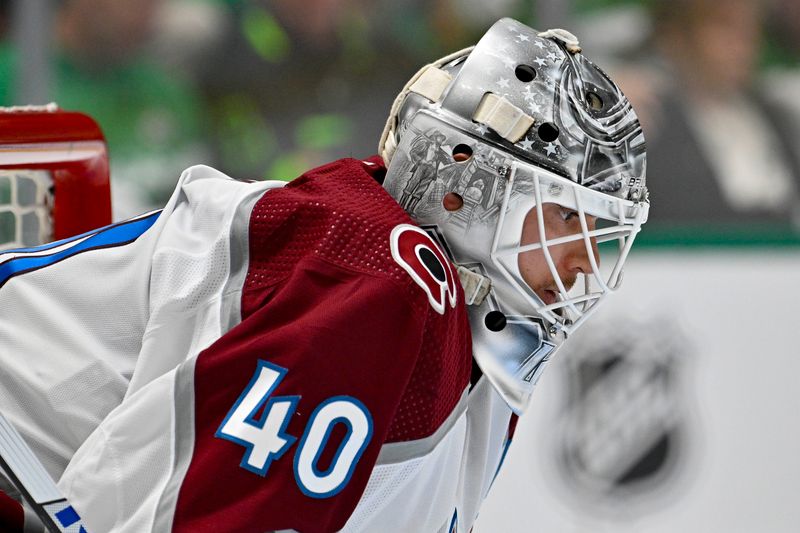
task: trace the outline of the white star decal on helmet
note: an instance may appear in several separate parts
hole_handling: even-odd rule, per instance
[[[527,138],[525,138],[525,140],[521,142],[518,143],[519,146],[525,150],[531,150],[533,145],[533,141]]]
[[[523,97],[526,101],[531,100],[533,99],[534,95],[534,94],[531,90],[530,85],[526,85],[523,90]]]

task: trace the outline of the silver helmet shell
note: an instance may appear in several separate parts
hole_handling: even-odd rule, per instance
[[[594,311],[600,299],[620,286],[623,265],[637,232],[646,219],[649,206],[645,184],[645,143],[639,122],[627,99],[609,77],[581,54],[576,38],[562,29],[541,33],[509,18],[496,22],[475,47],[456,53],[425,68],[412,79],[396,100],[379,148],[388,166],[384,186],[421,226],[433,234],[465,275],[491,280],[487,298],[468,295],[475,361],[515,412],[522,412],[545,365],[562,341]],[[586,272],[582,290],[574,290],[559,275],[550,253],[556,245],[582,240],[591,259],[592,273]],[[522,280],[518,262],[520,253],[541,249],[558,289],[558,302],[547,304]],[[550,238],[545,232],[541,206],[552,202],[579,214],[582,231],[570,237]],[[617,259],[608,270],[601,270],[592,250],[596,242],[617,241]],[[539,222],[539,243],[521,244],[523,220],[534,209]],[[442,198],[453,192],[463,200],[463,207],[452,212],[445,208]],[[593,229],[587,222],[590,218],[605,222]]]

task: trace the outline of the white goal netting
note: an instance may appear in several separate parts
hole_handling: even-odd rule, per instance
[[[50,172],[42,170],[15,169],[17,170],[0,170],[0,250],[22,247],[36,246],[52,239],[53,180]]]

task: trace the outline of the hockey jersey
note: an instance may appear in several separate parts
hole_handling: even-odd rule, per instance
[[[0,338],[4,347],[0,359],[0,407],[31,443],[87,525],[94,531],[469,531],[507,447],[511,411],[483,378],[471,385],[471,342],[463,295],[454,269],[434,241],[416,225],[373,177],[384,169],[376,158],[366,161],[343,159],[307,173],[285,186],[278,182],[243,183],[202,165],[185,171],[166,209],[52,245],[0,255]]]

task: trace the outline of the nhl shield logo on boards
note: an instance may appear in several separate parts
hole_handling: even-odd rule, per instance
[[[561,358],[565,362],[568,389],[565,402],[559,415],[560,425],[555,444],[557,470],[570,494],[603,507],[616,508],[621,504],[629,512],[667,492],[687,463],[688,410],[684,371],[688,349],[685,335],[675,323],[664,317],[633,318],[614,315],[611,326],[607,320],[582,330],[576,344],[566,346]]]
[[[441,250],[426,232],[418,227],[407,224],[402,224],[393,228],[390,237],[390,245],[392,256],[395,260],[427,294],[431,306],[440,314],[444,314],[447,304],[454,308],[457,300],[456,274],[452,265]]]

